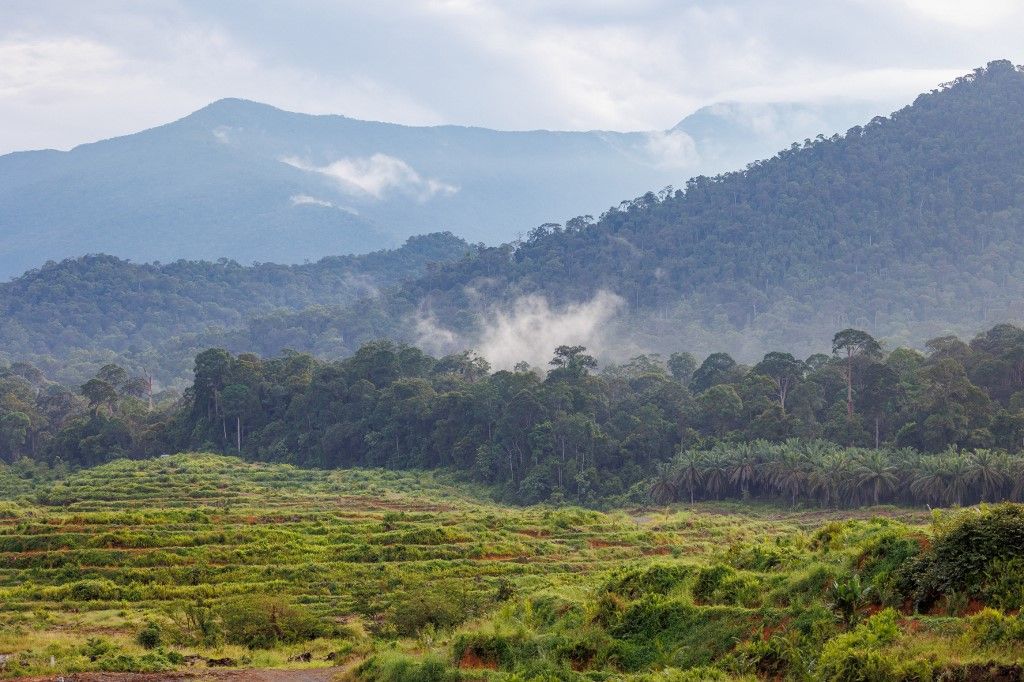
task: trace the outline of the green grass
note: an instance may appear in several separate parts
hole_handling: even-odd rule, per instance
[[[572,508],[511,508],[487,502],[483,494],[444,474],[356,470],[324,472],[212,455],[180,455],[145,461],[120,461],[69,475],[62,480],[13,485],[0,510],[0,652],[12,655],[3,675],[131,668],[155,670],[188,666],[180,657],[229,658],[234,665],[260,667],[350,665],[362,679],[606,679],[669,680],[780,674],[798,679],[812,675],[825,645],[841,660],[856,623],[896,598],[882,589],[897,567],[883,561],[900,538],[914,546],[931,532],[931,519],[920,512],[889,508],[847,512],[784,509],[731,503],[604,513]],[[925,662],[931,671],[954,665],[1004,663],[1024,659],[1024,644],[1011,633],[977,643],[967,601],[958,614],[919,615],[898,603],[897,636],[877,646],[884,655]],[[270,648],[244,646],[224,623],[252,621],[255,602],[281,605],[271,618],[274,628],[295,612]],[[855,572],[876,581],[848,626],[828,594],[833,582],[849,580]],[[162,634],[157,648],[145,650],[136,638],[150,622]],[[196,617],[221,623],[207,638],[197,635]],[[990,621],[986,632],[1016,633],[1015,624]],[[289,660],[309,652],[311,661]]]

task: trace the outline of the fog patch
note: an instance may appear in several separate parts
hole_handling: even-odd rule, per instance
[[[211,131],[214,138],[221,144],[230,144],[232,140],[230,134],[232,132],[232,128],[228,126],[219,126]]]
[[[436,357],[473,348],[488,361],[494,370],[511,369],[518,363],[524,361],[535,367],[545,367],[553,355],[554,349],[561,345],[584,345],[593,355],[605,355],[614,340],[611,321],[625,305],[625,299],[612,292],[601,290],[590,300],[561,307],[552,307],[545,296],[533,295],[520,297],[509,306],[493,306],[483,314],[479,330],[473,335],[464,335],[442,326],[426,304],[422,304],[414,320],[415,344]],[[621,356],[622,348],[610,356]]]
[[[584,345],[593,353],[598,353],[605,344],[608,331],[608,324],[624,305],[624,298],[602,289],[589,301],[569,305],[559,309],[552,308],[545,297],[535,295],[518,298],[509,310],[494,309],[485,321],[476,348],[496,369],[511,369],[517,362],[525,361],[533,365],[546,365],[558,345]]]
[[[650,160],[657,167],[671,169],[692,168],[698,165],[701,160],[695,141],[690,135],[680,130],[669,130],[667,131],[653,131],[646,134],[644,149]]]
[[[464,348],[469,344],[456,332],[442,326],[431,311],[423,304],[416,316],[414,326],[416,337],[416,345],[427,352],[437,356],[443,356]]]
[[[299,195],[292,195],[290,199],[292,206],[298,206],[309,205],[333,208],[335,206],[333,202],[321,199],[309,195],[301,194]]]
[[[336,182],[345,193],[354,196],[379,200],[396,191],[412,196],[422,202],[437,196],[450,196],[460,191],[458,187],[433,178],[424,177],[403,160],[381,153],[367,157],[345,157],[323,166],[319,166],[295,157],[285,157],[279,160],[297,169],[322,175]]]

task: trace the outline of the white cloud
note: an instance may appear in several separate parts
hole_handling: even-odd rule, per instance
[[[464,336],[442,326],[428,308],[422,306],[414,321],[416,345],[439,356],[473,347],[496,369],[512,369],[517,362],[525,361],[535,366],[545,366],[558,345],[584,345],[595,355],[603,355],[610,350],[613,355],[621,351],[616,345],[616,334],[612,322],[626,303],[621,296],[602,289],[589,300],[561,307],[552,307],[545,297],[537,295],[523,296],[506,306],[495,305],[482,315],[479,329],[472,337]]]
[[[969,29],[983,29],[995,26],[1011,18],[1020,7],[1019,0],[937,0],[901,0],[908,8],[932,20]]]
[[[644,150],[654,165],[664,168],[691,169],[697,166],[701,160],[694,141],[691,136],[682,131],[674,130],[667,131],[653,131],[646,134],[646,141]]]
[[[423,177],[405,161],[385,154],[378,153],[368,157],[345,157],[323,166],[318,166],[294,157],[285,157],[280,161],[298,169],[323,175],[337,182],[343,191],[351,195],[381,199],[390,192],[399,191],[414,196],[421,201],[425,201],[437,195],[450,196],[458,191],[457,187],[436,179]]]
[[[698,108],[717,101],[768,102],[815,102],[838,96],[870,100],[887,107],[995,58],[1024,59],[1019,37],[1024,30],[1024,4],[1014,0],[838,0],[834,2],[735,0],[596,0],[592,2],[524,0],[380,0],[374,3],[316,0],[305,3],[254,3],[258,11],[242,11],[240,3],[169,0],[149,1],[3,0],[0,11],[0,152],[45,146],[58,148],[164,123],[224,96],[245,97],[293,110],[413,124],[456,123],[502,128],[661,130]]]
[[[217,141],[223,144],[231,144],[231,135],[232,129],[227,126],[219,126],[212,130],[212,134]]]
[[[624,299],[613,293],[601,290],[590,300],[558,309],[552,308],[546,298],[539,296],[520,297],[508,310],[493,309],[485,323],[476,346],[479,351],[494,367],[507,369],[524,360],[534,365],[545,365],[556,347],[563,344],[587,346],[592,352],[599,353],[608,340],[609,324],[624,305]]]
[[[332,207],[336,206],[333,202],[317,198],[309,195],[301,194],[297,195],[293,195],[289,198],[293,206],[297,206],[310,205],[324,207]]]

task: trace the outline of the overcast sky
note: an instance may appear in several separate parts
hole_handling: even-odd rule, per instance
[[[551,0],[302,0],[297,2],[245,0],[1,0],[0,5],[0,152],[41,147],[63,148],[168,122],[224,96],[245,97],[292,110],[415,124],[459,123],[506,129],[665,129],[702,105],[718,101],[815,101],[840,97],[871,100],[887,107],[998,57],[1023,62],[1024,2],[1013,0]]]

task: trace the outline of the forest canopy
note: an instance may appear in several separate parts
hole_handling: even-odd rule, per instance
[[[720,351],[699,360],[684,350],[667,356],[639,355],[624,363],[601,366],[582,346],[558,346],[548,366],[495,371],[472,350],[436,358],[417,348],[385,340],[364,344],[350,358],[327,362],[297,351],[270,358],[212,348],[195,356],[193,382],[183,395],[153,393],[152,383],[112,363],[74,390],[47,380],[41,371],[22,362],[9,366],[0,377],[0,456],[18,466],[89,466],[120,457],[143,458],[185,450],[221,451],[252,459],[330,468],[447,469],[492,488],[499,497],[520,503],[567,500],[595,506],[617,500],[753,497],[830,505],[886,502],[952,504],[1024,497],[1024,329],[1001,324],[966,342],[950,335],[929,340],[925,353],[901,347],[887,352],[869,333],[851,328],[835,333],[831,350],[801,359],[787,351],[771,351],[749,366]]]

